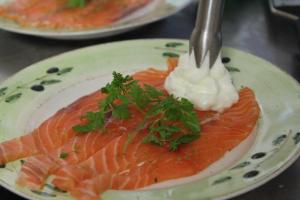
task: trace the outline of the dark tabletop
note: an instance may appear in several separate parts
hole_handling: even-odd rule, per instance
[[[268,5],[266,0],[227,0],[224,17],[223,30],[223,41],[224,45],[237,48],[251,53],[270,61],[290,74],[300,82],[300,68],[299,43],[298,39],[300,35],[296,30],[293,22],[274,16],[269,12]],[[60,53],[86,46],[108,42],[122,40],[144,38],[175,38],[188,39],[191,33],[195,21],[196,9],[196,5],[192,4],[181,12],[167,19],[144,27],[129,33],[124,34],[114,37],[103,39],[84,41],[66,41],[50,40],[33,37],[14,34],[3,31],[0,31],[0,81],[29,65],[41,60]],[[236,198],[234,200],[300,200],[300,159],[289,168],[283,173],[276,178],[261,187]],[[23,199],[0,187],[0,199],[6,200]]]

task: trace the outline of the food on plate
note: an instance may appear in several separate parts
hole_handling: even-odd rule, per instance
[[[76,199],[99,199],[101,194],[109,189],[136,189],[169,180],[195,175],[219,159],[223,157],[225,153],[233,149],[251,134],[257,123],[260,111],[253,92],[250,88],[243,88],[238,93],[238,101],[220,111],[199,110],[187,99],[169,94],[164,88],[165,80],[178,64],[178,59],[170,58],[168,62],[168,69],[164,71],[153,69],[138,72],[131,76],[114,72],[112,81],[106,85],[100,90],[78,100],[69,106],[62,109],[43,123],[30,134],[0,144],[0,164],[27,157],[21,168],[17,184],[36,190],[42,188],[50,175],[54,176],[51,182],[57,188],[67,191]]]
[[[0,6],[0,18],[11,20],[22,26],[27,27],[54,29],[87,29],[100,28],[109,25],[139,9],[149,4],[152,0],[90,0],[86,1],[70,0],[45,0],[41,1],[33,0],[12,0]]]
[[[221,60],[220,54],[211,68],[209,65],[209,55],[208,53],[203,62],[199,68],[197,68],[194,52],[191,54],[185,54],[181,56],[179,62],[178,66],[167,78],[165,82],[165,87],[168,92],[178,97],[184,97],[190,100],[194,105],[197,109],[204,110],[212,110],[216,111],[221,112],[225,109],[230,107],[237,102],[239,98],[238,93],[235,88],[232,82],[231,77],[229,73],[223,64]]]
[[[76,135],[76,133],[72,128],[76,123],[80,123],[80,117],[85,113],[93,110],[97,108],[97,101],[101,100],[104,96],[100,93],[96,92],[88,96],[83,97],[78,100],[66,108],[64,108],[59,111],[53,116],[44,122],[36,129],[32,133],[23,136],[0,144],[0,164],[4,164],[11,161],[22,158],[34,155],[41,154],[47,154],[53,150],[61,146]]]

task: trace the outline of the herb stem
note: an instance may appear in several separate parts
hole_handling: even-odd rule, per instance
[[[87,123],[83,125],[78,125],[72,128],[77,132],[82,133],[88,133],[97,130],[103,130],[106,128],[108,121],[106,120],[108,113],[111,113],[115,120],[126,120],[130,118],[133,112],[138,112],[142,114],[142,121],[136,125],[131,132],[128,133],[128,138],[123,147],[123,154],[125,154],[129,144],[131,143],[140,131],[147,128],[149,132],[142,141],[144,143],[150,143],[159,146],[168,146],[170,151],[174,151],[178,149],[180,145],[189,143],[197,139],[200,134],[200,122],[197,114],[194,110],[194,106],[187,99],[181,98],[176,98],[172,95],[168,95],[152,86],[145,84],[141,86],[138,81],[129,76],[124,76],[119,73],[113,72],[113,81],[101,89],[101,92],[107,95],[99,104],[99,111],[86,113],[84,117],[86,119]]]

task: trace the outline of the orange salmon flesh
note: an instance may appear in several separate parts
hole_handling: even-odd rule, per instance
[[[169,180],[195,175],[216,161],[223,157],[225,153],[233,149],[249,136],[254,129],[259,118],[260,110],[253,91],[249,88],[244,88],[239,91],[239,101],[230,108],[221,113],[209,111],[196,111],[202,123],[201,137],[189,144],[182,145],[177,151],[171,152],[168,148],[142,143],[142,139],[147,135],[147,129],[141,130],[131,143],[127,144],[128,136],[143,119],[143,114],[131,107],[132,116],[127,120],[119,120],[112,118],[107,122],[105,134],[99,130],[85,134],[78,134],[73,131],[72,126],[82,123],[82,115],[87,112],[98,110],[98,103],[106,96],[99,91],[86,96],[82,97],[67,107],[60,110],[44,122],[31,133],[5,142],[0,144],[0,165],[23,158],[25,162],[21,167],[16,183],[21,186],[36,190],[42,189],[49,177],[53,174],[52,184],[56,187],[69,192],[75,198],[79,200],[88,199],[100,199],[101,194],[109,189],[124,190],[132,190]],[[159,89],[163,89],[164,80],[177,65],[177,59],[169,58],[168,63],[168,69],[164,71],[153,69],[142,71],[134,74],[133,78],[144,84],[149,84]],[[61,158],[62,153],[68,153],[67,157]],[[128,145],[125,155],[123,145]]]

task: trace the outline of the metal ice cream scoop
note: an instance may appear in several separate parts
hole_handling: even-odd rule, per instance
[[[190,39],[190,53],[194,51],[197,67],[199,68],[203,62],[206,56],[209,55],[209,62],[210,68],[214,64],[219,54],[221,48],[222,40],[221,29],[222,19],[224,7],[224,0],[199,0],[198,12],[197,17],[196,24]]]

